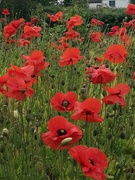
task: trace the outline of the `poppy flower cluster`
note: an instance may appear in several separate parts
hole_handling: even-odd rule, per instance
[[[18,46],[26,46],[30,45],[30,39],[32,38],[39,37],[41,36],[40,31],[42,30],[41,27],[32,25],[37,22],[38,22],[38,19],[35,17],[33,17],[30,22],[25,22],[25,19],[23,18],[18,19],[20,20],[14,20],[12,21],[4,27],[3,34],[5,42],[9,44],[15,43],[16,41],[18,42]],[[23,26],[23,32],[24,30],[23,34],[20,34],[21,31],[17,31],[22,28]],[[16,38],[18,38],[19,39],[14,39],[15,37],[15,35],[17,35]]]
[[[21,67],[15,66],[16,65],[12,65],[10,66],[12,67],[7,69],[7,72],[4,76],[0,76],[0,92],[4,95],[9,98],[12,98],[20,101],[26,99],[26,97],[32,97],[34,94],[34,89],[31,88],[33,84],[37,82],[37,78],[40,74],[41,73],[39,72],[48,67],[49,64],[43,60],[45,59],[45,58],[43,54],[44,53],[39,50],[36,50],[32,52],[30,56],[23,56],[24,59],[27,60],[25,64]]]

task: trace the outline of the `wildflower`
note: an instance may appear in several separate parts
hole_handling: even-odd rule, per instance
[[[135,5],[130,3],[129,5],[128,3],[128,5],[125,12],[127,13],[125,14],[131,15],[135,15]]]
[[[104,25],[104,22],[94,18],[92,18],[91,21],[91,25],[93,26],[97,25],[101,26]]]
[[[126,58],[128,55],[128,53],[123,45],[115,44],[114,44],[110,46],[104,54],[104,58],[107,60],[108,60],[113,63],[121,63],[125,62]]]
[[[71,115],[71,118],[74,120],[79,120],[81,119],[88,122],[101,122],[104,120],[98,115],[102,107],[102,105],[100,101],[98,99],[94,98],[87,98],[87,99],[82,102],[83,103],[79,102],[76,102],[75,107],[76,112],[75,113]]]
[[[10,69],[9,67],[8,70],[8,74],[10,77],[14,77],[23,78],[25,82],[29,82],[34,80],[31,80],[34,78],[32,78],[34,74],[34,66],[33,65],[29,65],[21,67],[16,66],[12,64]]]
[[[126,106],[126,103],[124,99],[124,96],[130,92],[130,86],[126,84],[122,83],[115,85],[115,87],[113,88],[105,86],[104,85],[104,89],[109,93],[109,95],[104,97],[102,100],[105,104],[116,104],[120,103],[122,107],[123,106]]]
[[[39,74],[40,71],[48,67],[49,65],[49,63],[44,61],[45,59],[44,53],[42,51],[38,50],[33,50],[35,51],[31,52],[30,56],[22,55],[22,58],[27,61],[26,62],[24,65],[25,66],[29,65],[33,65],[35,69],[35,73],[36,75]]]
[[[18,46],[29,46],[30,45],[30,41],[25,39],[19,39],[18,42]]]
[[[81,16],[77,15],[76,16],[72,16],[69,20],[67,25],[67,29],[70,30],[74,28],[76,26],[80,26],[83,22]]]
[[[41,27],[37,26],[31,26],[25,25],[24,28],[24,32],[21,36],[21,38],[25,39],[29,39],[35,37],[40,37],[41,36],[40,31],[42,30]]]
[[[102,66],[97,67],[99,66],[95,66],[88,68],[86,68],[86,75],[90,80],[93,84],[106,84],[114,80],[116,76],[116,75],[112,73],[110,69],[105,67],[105,65],[100,65]]]
[[[65,33],[67,35],[65,36],[67,40],[72,39],[76,39],[80,36],[80,32],[79,34],[78,32],[74,30],[71,30]]]
[[[100,150],[96,148],[88,148],[87,146],[81,145],[80,145],[72,147],[69,151],[70,156],[71,155],[74,160],[78,162],[81,168],[81,169],[85,176],[91,178],[95,180],[106,180],[107,177],[105,173],[104,175],[104,169],[107,168],[108,164],[108,161],[106,155]]]
[[[52,15],[48,14],[48,18],[49,17],[51,22],[56,22],[61,20],[62,18],[63,13],[60,11],[54,15]]]
[[[57,149],[61,150],[64,149],[68,149],[72,146],[71,145],[79,141],[82,137],[82,132],[79,127],[76,126],[71,123],[66,119],[62,116],[56,116],[52,118],[51,118],[48,123],[48,127],[49,131],[45,133],[42,134],[42,141],[51,148],[53,149]],[[67,143],[62,143],[65,142]],[[65,140],[69,140],[67,141]]]
[[[102,41],[101,39],[101,35],[103,35],[103,33],[99,32],[90,32],[90,36],[92,41],[98,43]]]
[[[2,14],[5,15],[9,15],[10,13],[8,9],[6,7],[4,10],[3,8]]]
[[[58,111],[67,111],[65,112],[73,111],[74,109],[75,103],[77,100],[76,94],[74,92],[70,92],[66,93],[65,94],[61,92],[57,92],[53,97],[50,102],[53,108]]]
[[[28,95],[28,97],[32,97],[34,94],[34,90],[30,87],[32,86],[32,82],[30,82],[26,83],[24,80],[24,79],[16,77],[10,77],[7,81],[6,85],[8,88],[8,90],[7,97],[16,99],[17,100],[24,100]]]
[[[62,68],[63,67],[67,65],[69,66],[77,63],[82,57],[81,55],[80,57],[80,50],[78,48],[74,47],[73,48],[69,48],[65,51],[61,57],[60,62],[59,60],[59,64]]]

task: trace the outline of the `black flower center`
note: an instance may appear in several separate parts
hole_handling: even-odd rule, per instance
[[[95,166],[94,161],[90,159],[89,160],[90,164],[93,164],[91,165]]]
[[[64,129],[60,129],[58,130],[57,131],[58,135],[61,136],[67,134],[67,131]]]
[[[121,94],[121,90],[119,90],[119,92],[115,95],[119,95],[118,96]]]
[[[91,112],[90,111],[86,111],[85,114],[87,115],[91,115]]]
[[[21,89],[20,91],[21,93],[25,93],[26,89]]]
[[[63,100],[62,105],[63,106],[66,108],[68,107],[69,103],[67,100]]]

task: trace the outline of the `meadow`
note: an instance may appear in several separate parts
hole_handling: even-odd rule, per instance
[[[135,5],[130,4],[125,11],[125,19],[118,25],[109,28],[104,22],[94,18],[89,23],[82,18],[80,13],[71,15],[60,11],[55,14],[45,14],[44,17],[32,17],[29,22],[22,18],[14,19],[10,20],[8,17],[10,13],[8,9],[3,9],[0,20],[0,93],[0,161],[0,180],[86,180],[88,179],[101,180],[111,179],[116,180],[135,180],[135,71],[135,21],[134,17],[135,13]],[[132,20],[126,18],[127,14],[131,16]]]

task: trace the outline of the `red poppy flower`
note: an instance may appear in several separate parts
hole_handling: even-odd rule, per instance
[[[77,63],[82,57],[81,55],[80,57],[80,50],[78,48],[74,47],[73,48],[69,48],[65,51],[61,57],[60,62],[59,60],[59,64],[62,68],[63,67],[67,65],[69,66]]]
[[[95,60],[101,63],[105,60],[101,57],[95,57]]]
[[[102,41],[101,39],[101,35],[103,35],[103,33],[99,32],[90,32],[90,36],[92,41],[98,43]]]
[[[94,18],[92,18],[91,21],[91,25],[93,26],[97,25],[101,26],[104,25],[104,22],[96,19]]]
[[[134,71],[132,78],[135,79],[135,73]]]
[[[125,12],[127,13],[125,14],[131,15],[135,15],[135,5],[133,4],[128,4],[127,8]]]
[[[3,31],[4,38],[12,37],[12,36],[16,34],[17,30],[16,28],[11,25],[8,25],[4,27],[4,33]]]
[[[17,100],[24,100],[28,95],[28,97],[32,97],[34,94],[34,90],[30,87],[32,86],[32,82],[28,82],[27,84],[24,80],[25,79],[14,77],[12,77],[8,79],[6,85],[8,88],[8,92],[7,96],[10,98],[13,98]]]
[[[121,63],[125,62],[126,58],[128,55],[128,53],[123,45],[115,44],[114,44],[110,46],[104,54],[104,58],[107,60],[108,60],[113,63]]]
[[[60,11],[54,15],[52,15],[48,14],[48,18],[49,17],[51,22],[57,22],[61,20],[62,18],[63,13]]]
[[[76,16],[72,16],[69,20],[67,25],[67,29],[70,30],[74,28],[76,26],[80,26],[83,22],[81,16],[77,15]]]
[[[25,39],[29,39],[35,37],[40,37],[41,36],[40,31],[42,30],[41,27],[35,26],[31,26],[25,25],[24,28],[24,32],[21,36],[21,38]]]
[[[25,61],[26,59],[26,62],[24,66],[31,65],[33,65],[35,69],[35,73],[36,75],[39,74],[40,71],[48,67],[49,65],[49,63],[44,61],[45,59],[44,53],[42,51],[38,50],[34,50],[30,55],[31,56],[22,55],[22,57]]]
[[[35,78],[34,73],[34,66],[33,65],[29,65],[21,67],[15,66],[16,65],[11,65],[12,68],[8,68],[8,73],[9,77],[15,77],[24,79],[25,82],[35,82],[34,77],[33,79],[33,75]]]
[[[30,45],[30,41],[25,39],[19,39],[18,42],[18,46],[29,46]]]
[[[105,67],[105,65],[100,65],[102,66],[97,67],[99,66],[95,66],[88,68],[86,68],[86,77],[88,77],[93,84],[106,84],[114,80],[116,76],[116,75],[112,73],[110,69]]]
[[[6,22],[6,18],[0,18],[0,22]]]
[[[21,24],[20,20],[14,20],[12,21],[8,24],[17,29],[19,29]]]
[[[53,108],[58,111],[67,111],[65,112],[73,111],[74,109],[75,103],[77,100],[76,94],[74,92],[70,92],[63,94],[65,93],[59,92],[57,93],[56,93],[54,97],[50,100],[50,102]]]
[[[108,167],[108,161],[106,155],[100,150],[96,148],[88,148],[87,146],[79,145],[74,147],[73,147],[69,150],[69,154],[71,155],[73,159],[77,161],[81,167],[82,171],[86,177],[93,178],[95,180],[106,180],[107,177],[105,173],[104,175],[104,169]]]
[[[130,92],[130,87],[129,85],[120,83],[121,84],[118,84],[113,88],[105,86],[104,88],[109,94],[109,95],[103,98],[102,101],[106,104],[116,104],[120,103],[122,106],[126,106],[126,103],[124,99],[124,96]]]
[[[9,15],[10,13],[8,9],[6,7],[4,10],[3,8],[2,14],[5,15]]]
[[[6,96],[7,95],[7,91],[5,90],[4,85],[6,85],[7,81],[9,77],[8,74],[3,75],[5,76],[0,76],[0,92]]]
[[[33,24],[39,21],[36,17],[32,17],[31,22]]]
[[[65,33],[66,34],[65,38],[66,36],[66,40],[72,39],[76,39],[80,36],[80,32],[79,34],[78,32],[74,30],[71,30]]]
[[[56,116],[52,118],[51,118],[48,123],[48,127],[49,131],[47,133],[43,133],[42,136],[42,141],[47,145],[53,149],[57,149],[61,150],[64,149],[68,149],[72,146],[71,145],[79,141],[82,137],[82,132],[79,127],[76,126],[69,122],[62,116]]]
[[[85,100],[81,103],[82,102],[76,102],[75,106],[75,110],[77,110],[73,115],[72,113],[71,118],[74,120],[79,120],[81,119],[88,122],[101,122],[104,120],[98,115],[102,107],[102,105],[100,101],[98,99],[94,98],[89,98]]]
[[[131,24],[132,26],[135,21],[135,19],[132,19],[134,20],[130,20],[129,22],[123,22],[125,28],[126,27],[127,28],[131,26]]]

